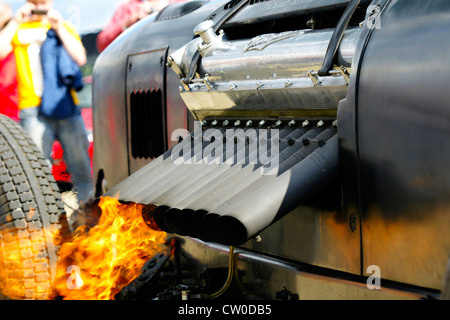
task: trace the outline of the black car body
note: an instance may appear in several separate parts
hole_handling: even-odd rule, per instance
[[[239,1],[222,0],[206,1],[196,0],[172,5],[140,22],[117,39],[98,57],[93,74],[94,168],[99,194],[118,195],[120,200],[142,203],[159,208],[155,216],[160,228],[180,236],[181,268],[192,285],[194,277],[187,277],[205,270],[212,282],[224,283],[227,275],[216,271],[227,270],[231,248],[238,291],[245,297],[319,299],[375,299],[439,297],[443,290],[450,248],[450,174],[447,167],[450,159],[450,111],[448,102],[450,11],[449,1],[387,0],[361,1],[335,0],[298,1],[287,0]],[[240,168],[234,163],[236,174],[228,180],[209,164],[183,164],[175,174],[157,169],[181,139],[171,133],[180,128],[192,133],[197,129],[203,134],[209,129],[279,130],[279,148],[311,148],[305,156],[279,174],[227,197],[229,191],[248,181],[245,162]],[[202,193],[194,207],[180,206],[181,200],[195,195],[194,190]],[[311,136],[291,138],[296,128]],[[317,138],[317,130],[328,131],[328,136]],[[374,280],[381,279],[381,287],[373,288]],[[209,210],[212,202],[223,211]],[[197,228],[202,222],[207,230]]]

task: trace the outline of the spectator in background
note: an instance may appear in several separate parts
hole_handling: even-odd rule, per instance
[[[124,31],[138,21],[142,19],[150,14],[161,10],[168,5],[173,3],[187,1],[185,0],[128,0],[128,1],[120,5],[116,10],[113,16],[103,30],[99,34],[97,38],[97,48],[100,53],[116,38]]]
[[[0,60],[0,113],[5,115],[16,121],[19,121],[18,111],[17,80],[15,56],[12,52]],[[0,2],[0,32],[8,23],[12,17],[12,10],[10,6]]]
[[[18,101],[20,122],[22,126],[41,150],[48,161],[52,162],[51,153],[54,140],[58,139],[64,151],[64,159],[72,176],[78,199],[81,204],[87,202],[93,195],[93,190],[90,163],[88,152],[89,143],[85,126],[77,101],[74,86],[68,84],[69,79],[78,79],[76,87],[82,86],[80,67],[85,64],[87,59],[85,49],[78,34],[73,26],[62,18],[61,14],[52,8],[53,0],[28,0],[23,6],[18,9],[14,17],[0,32],[0,60],[13,52],[16,58],[18,91]],[[66,71],[74,70],[72,74],[67,75]]]

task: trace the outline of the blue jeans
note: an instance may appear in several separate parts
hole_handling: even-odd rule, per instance
[[[64,119],[52,119],[39,114],[39,108],[34,107],[21,110],[20,115],[21,125],[28,133],[36,144],[41,150],[48,161],[51,163],[52,159],[51,155],[54,142],[56,138],[60,143],[64,152],[64,160],[70,173],[77,192],[77,197],[80,204],[84,203],[88,200],[93,197],[93,186],[91,172],[90,159],[88,153],[89,143],[86,128],[81,114],[77,114],[71,117]]]
[[[20,120],[20,124],[24,129],[30,136],[34,142],[39,148],[43,152],[43,143],[42,138],[44,134],[45,129],[45,125],[38,118],[38,111],[39,111],[37,107],[33,107],[29,108],[20,110],[19,116]],[[51,158],[49,159],[46,157],[51,162]]]

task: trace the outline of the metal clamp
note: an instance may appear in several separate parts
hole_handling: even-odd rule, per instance
[[[209,90],[211,90],[213,87],[209,79],[209,75],[205,73],[205,77],[200,79],[191,79],[190,83],[194,84],[195,83],[202,84]],[[189,83],[187,83],[182,80],[181,81],[180,93],[181,92],[183,88],[186,91],[190,91]]]
[[[349,73],[347,68],[346,68],[342,66],[339,69],[331,70],[328,73],[329,76],[335,75],[337,74],[342,76],[346,82],[347,86],[349,84],[350,78],[350,73]],[[319,78],[319,73],[320,72],[312,70],[308,72],[308,75],[313,83],[315,87],[321,84],[321,82]]]

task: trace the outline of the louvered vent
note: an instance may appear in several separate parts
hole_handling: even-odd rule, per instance
[[[164,152],[165,140],[165,136],[162,92],[159,90],[151,90],[140,92],[133,92],[130,96],[131,139],[131,150],[133,158],[142,158],[149,159],[159,156]]]

